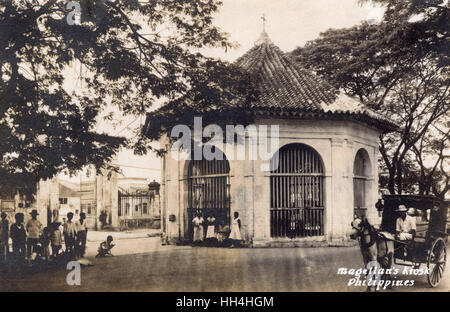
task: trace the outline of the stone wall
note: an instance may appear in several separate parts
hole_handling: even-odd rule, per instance
[[[120,218],[120,230],[122,231],[126,230],[139,229],[145,228],[154,229],[160,229],[161,227],[161,220],[158,218]]]

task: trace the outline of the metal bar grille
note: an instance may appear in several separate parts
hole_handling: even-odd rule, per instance
[[[136,218],[143,217],[152,217],[150,208],[153,200],[154,200],[154,196],[149,193],[140,193],[142,192],[134,193],[125,193],[119,192],[119,217],[138,217]]]
[[[356,155],[354,163],[354,167],[353,172],[354,175],[353,180],[354,202],[354,217],[360,217],[366,215],[367,210],[366,197],[366,185],[368,177],[367,175],[369,162],[368,161],[361,150],[359,150]]]
[[[208,216],[213,215],[218,223],[224,221],[228,226],[230,221],[230,169],[228,160],[204,160],[192,160],[189,165],[188,174],[188,225],[190,239],[193,234],[192,221],[195,211],[200,210],[203,214],[205,221]],[[204,224],[206,231],[206,221]]]
[[[324,222],[323,218],[324,204],[324,173],[321,158],[313,149],[305,145],[299,144],[293,144],[282,147],[278,152],[279,162],[279,166],[271,172],[270,182],[271,190],[271,237],[294,237],[319,236],[324,235]]]

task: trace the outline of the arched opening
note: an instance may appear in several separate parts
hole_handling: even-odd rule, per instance
[[[312,148],[303,144],[290,144],[283,147],[272,157],[270,182],[271,196],[271,237],[291,237],[289,238],[312,236],[319,236],[324,235],[324,170],[322,160],[319,154]]]
[[[369,185],[368,186],[371,171],[371,167],[369,155],[365,149],[359,149],[355,157],[353,172],[353,180],[354,202],[354,216],[357,217],[365,216],[367,212],[368,203],[367,202],[368,197]]]
[[[230,165],[225,155],[221,153],[223,155],[222,159],[218,159],[208,160],[204,159],[198,160],[192,160],[189,162],[188,173],[188,206],[187,210],[188,214],[188,223],[189,239],[192,239],[193,232],[192,221],[195,212],[199,210],[202,212],[205,220],[209,216],[214,216],[218,225],[223,221],[228,226],[230,222]]]

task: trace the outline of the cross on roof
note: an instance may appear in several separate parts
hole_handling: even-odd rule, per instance
[[[266,22],[267,20],[265,14],[263,14],[261,18],[261,19],[263,22],[263,30],[258,40],[256,42],[255,40],[255,45],[258,45],[263,43],[267,43],[271,42],[267,33],[266,32]]]
[[[266,18],[264,13],[261,18],[263,21],[263,32],[265,32],[265,28]]]

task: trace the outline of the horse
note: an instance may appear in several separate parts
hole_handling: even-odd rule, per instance
[[[352,239],[359,239],[360,248],[363,258],[364,265],[366,269],[369,262],[372,261],[377,261],[381,266],[384,271],[382,278],[382,280],[391,280],[389,272],[392,267],[394,256],[394,241],[389,240],[377,231],[369,222],[366,217],[357,217],[351,222],[352,230],[350,237]],[[371,286],[368,286],[366,291],[371,291]],[[387,289],[391,289],[390,284]]]

